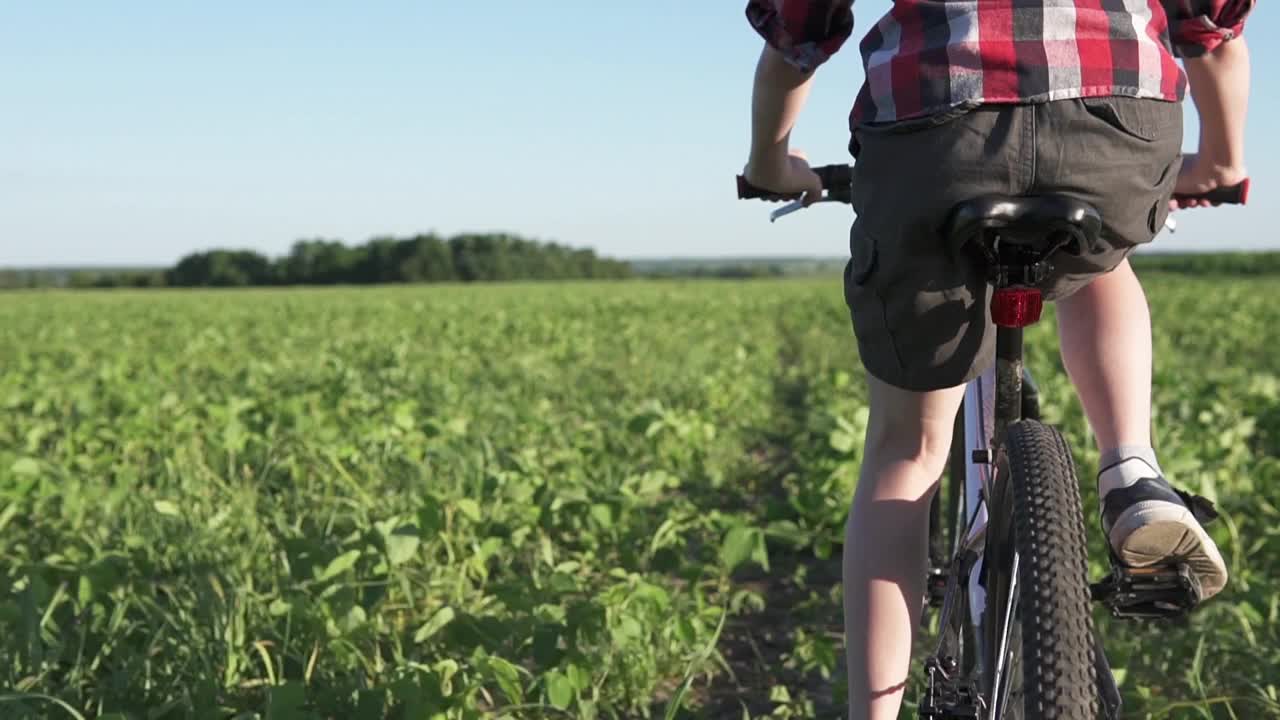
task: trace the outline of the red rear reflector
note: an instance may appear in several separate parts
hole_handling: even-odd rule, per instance
[[[991,316],[994,323],[999,326],[1013,328],[1022,328],[1036,323],[1040,318],[1043,306],[1043,299],[1040,290],[1033,288],[1004,288],[994,292],[991,304]]]

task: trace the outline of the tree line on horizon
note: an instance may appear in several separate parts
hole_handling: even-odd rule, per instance
[[[431,233],[401,239],[381,237],[353,247],[336,240],[316,239],[297,241],[286,256],[273,259],[257,251],[218,249],[188,254],[171,268],[100,268],[0,269],[0,289],[52,287],[89,288],[136,287],[246,287],[253,286],[466,282],[521,280],[612,279],[635,277],[733,279],[839,274],[844,262],[838,258],[818,259],[735,258],[727,261],[679,259],[625,261],[598,257],[593,250],[533,241],[507,234],[465,234],[446,239]],[[1202,253],[1145,253],[1130,257],[1138,271],[1228,275],[1280,275],[1280,251],[1227,251]]]
[[[336,240],[314,239],[296,241],[287,255],[272,259],[257,251],[241,249],[216,249],[191,253],[167,269],[75,270],[58,275],[57,271],[0,271],[0,287],[32,287],[54,285],[74,287],[247,287],[251,286],[422,283],[621,278],[632,276],[630,263],[597,256],[594,250],[534,241],[508,234],[463,234],[446,239],[433,234],[421,234],[406,238],[378,237],[353,247]]]

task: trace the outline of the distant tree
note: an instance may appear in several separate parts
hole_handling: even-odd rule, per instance
[[[207,252],[194,253],[183,258],[165,275],[167,284],[175,286],[197,286],[236,287],[272,284],[276,278],[275,268],[269,259],[257,252],[246,250],[216,250]]]
[[[464,234],[450,239],[449,244],[455,268],[461,280],[469,282],[512,279],[513,273],[507,236],[494,235]]]
[[[1192,274],[1268,275],[1280,273],[1280,252],[1246,252],[1234,251],[1214,253],[1146,253],[1133,256],[1132,263],[1138,271],[1155,271]]]
[[[2,270],[0,273],[0,288],[9,289],[14,289],[23,287],[23,280],[22,275],[19,271],[13,270]]]
[[[396,241],[392,238],[374,238],[355,250],[358,254],[348,282],[367,284],[396,282],[400,281],[396,251]]]
[[[338,241],[318,239],[297,241],[283,264],[282,281],[291,284],[329,284],[350,283],[355,281],[357,267],[362,259],[360,253]]]
[[[130,285],[137,288],[146,288],[163,287],[165,284],[165,275],[161,272],[149,271],[151,272],[139,272],[133,273],[130,279]]]
[[[106,287],[212,286],[231,287],[282,284],[350,284],[571,279],[576,278],[620,278],[632,276],[632,264],[598,257],[592,249],[573,249],[556,243],[544,243],[504,233],[468,233],[446,239],[432,233],[402,238],[379,236],[352,248],[337,240],[318,238],[296,240],[287,255],[274,260],[251,250],[214,249],[185,255],[173,267],[163,271],[144,269],[129,270],[63,269],[31,271],[0,270],[0,288],[37,286]]]
[[[94,273],[82,270],[78,270],[70,273],[67,281],[69,286],[73,288],[86,288],[93,287],[96,276]]]
[[[399,272],[406,282],[442,282],[457,281],[459,277],[455,269],[452,253],[448,244],[437,235],[418,235],[403,241]]]

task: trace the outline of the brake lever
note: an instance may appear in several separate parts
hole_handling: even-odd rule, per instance
[[[802,199],[793,201],[775,210],[770,213],[770,222],[772,223],[785,216],[805,208],[805,206]],[[827,202],[834,202],[837,200],[825,194],[824,196],[814,201],[812,204]]]
[[[795,200],[777,209],[773,210],[770,214],[770,223],[776,222],[780,218],[804,208],[803,200]]]

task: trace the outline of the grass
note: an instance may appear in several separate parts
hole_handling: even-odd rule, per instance
[[[568,718],[786,718],[838,716],[843,689],[837,560],[867,415],[856,353],[838,282],[826,279],[740,282],[652,282],[186,292],[31,293],[0,296],[0,700],[5,718]],[[1099,613],[1113,665],[1122,670],[1126,717],[1280,717],[1280,594],[1274,580],[1280,563],[1280,362],[1275,353],[1280,315],[1271,281],[1152,276],[1146,280],[1156,325],[1156,422],[1162,461],[1175,481],[1216,501],[1224,516],[1212,530],[1233,569],[1230,588],[1181,626],[1111,622]],[[1097,464],[1079,408],[1060,369],[1051,318],[1029,332],[1030,358],[1048,418],[1066,431],[1084,478]],[[1094,531],[1095,575],[1104,569],[1101,540]]]

